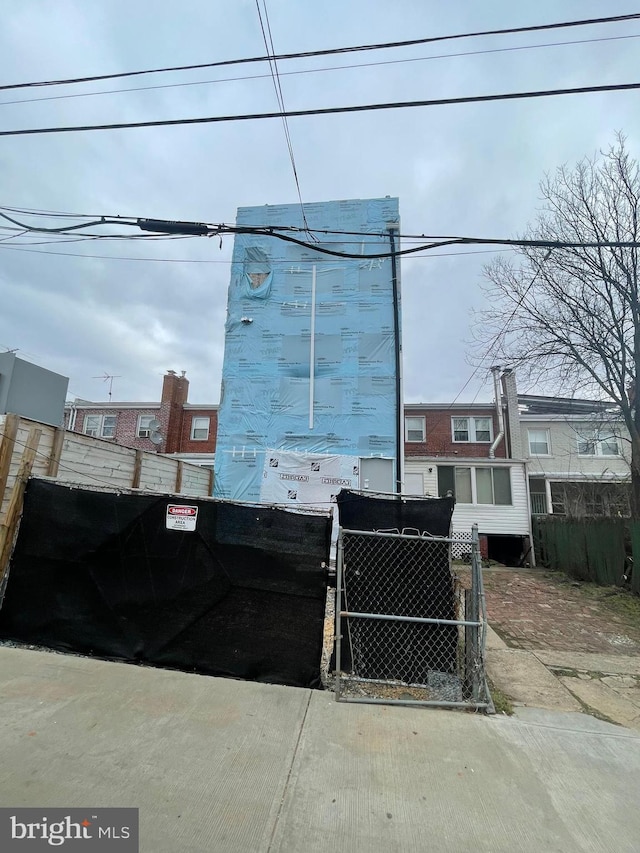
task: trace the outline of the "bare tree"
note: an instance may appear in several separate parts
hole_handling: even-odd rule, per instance
[[[484,268],[489,308],[480,312],[475,328],[476,352],[485,354],[488,345],[494,358],[498,357],[516,367],[521,376],[568,394],[586,394],[593,398],[610,400],[619,410],[631,437],[631,476],[633,517],[640,517],[640,405],[634,405],[640,398],[640,333],[639,250],[635,247],[606,247],[580,246],[572,248],[521,248],[519,263],[499,258]],[[591,158],[585,158],[573,168],[559,167],[554,174],[546,176],[540,184],[543,206],[523,239],[571,243],[638,242],[640,235],[640,168],[627,151],[624,136],[618,133],[615,145]]]

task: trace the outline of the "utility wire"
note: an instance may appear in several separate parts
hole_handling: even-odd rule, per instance
[[[538,278],[542,270],[542,263],[538,268],[524,291],[521,295],[503,327],[496,333],[478,364],[470,376],[449,406],[450,409],[455,403],[476,375],[483,367],[484,362],[493,355],[494,349],[499,340],[506,332],[510,324]],[[542,262],[546,261],[551,253],[551,249],[549,249]],[[477,398],[479,390],[475,397]]]
[[[262,0],[267,31],[266,33],[260,6],[260,0],[256,0],[256,7],[265,47],[269,56],[269,65],[277,102],[282,114],[282,121],[285,137],[301,210],[302,219],[306,230],[310,237],[309,227],[307,222],[295,160],[291,138],[287,121],[285,103],[278,71],[277,63],[268,15],[266,0]]]
[[[595,86],[530,91],[450,98],[368,104],[262,113],[161,120],[90,125],[47,127],[0,131],[0,137],[109,130],[218,123],[283,118],[300,117],[400,109],[528,99],[566,95],[584,94],[635,90],[640,89],[640,83],[626,83]]]
[[[627,35],[542,43],[530,45],[518,45],[509,47],[460,52],[373,62],[355,63],[292,71],[278,71],[278,77],[312,74],[431,61],[452,58],[458,58],[559,47],[627,40],[640,38],[640,34]],[[120,94],[207,85],[212,85],[229,82],[240,82],[270,78],[271,74],[255,74],[209,80],[192,81],[89,92],[80,92],[34,98],[25,98],[7,101],[0,101],[1,106],[91,97],[114,94]]]
[[[116,224],[137,227],[143,230],[169,235],[194,236],[221,236],[227,234],[240,234],[273,238],[298,245],[316,252],[334,257],[367,261],[402,256],[451,245],[477,245],[508,246],[551,249],[556,248],[640,248],[640,241],[557,241],[533,239],[509,238],[450,237],[444,238],[424,238],[438,241],[422,244],[414,247],[391,252],[365,253],[342,252],[327,248],[319,243],[310,243],[278,231],[274,227],[268,226],[259,227],[222,225],[211,226],[204,223],[141,219],[127,221],[123,218],[104,218],[79,225],[70,226],[54,229],[28,226],[0,212],[0,216],[29,231],[49,233],[62,233],[66,231],[94,225],[106,224],[111,225]],[[112,238],[118,238],[118,235],[108,235]]]
[[[530,26],[479,31],[415,39],[328,49],[276,55],[275,60],[284,60],[406,47],[453,40],[495,35],[515,34],[636,20],[640,18],[640,12],[632,14],[577,20]],[[269,61],[269,55],[179,66],[174,66],[90,76],[0,85],[0,90],[6,90],[91,82],[110,79],[118,79],[149,74],[183,71]]]
[[[100,255],[75,252],[44,250],[27,248],[21,245],[2,246],[0,248],[4,248],[19,251],[40,254],[64,256],[93,259],[174,263],[211,264],[221,264],[230,265],[234,262],[230,260],[200,259],[170,258]],[[486,250],[462,252],[431,253],[423,255],[413,255],[412,260],[491,253],[492,254],[510,251],[510,249],[494,249]],[[270,264],[296,265],[289,259],[270,259]],[[319,259],[313,263],[335,263],[335,261]]]

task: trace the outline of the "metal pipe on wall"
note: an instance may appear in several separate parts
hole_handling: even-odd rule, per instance
[[[399,315],[400,311],[395,238],[394,233],[399,230],[399,222],[387,223],[389,236],[391,255],[392,284],[394,326],[395,381],[395,397],[397,418],[396,431],[396,467],[395,490],[399,499],[402,492],[402,470],[404,455],[404,449],[403,438],[404,434],[403,423],[402,391],[401,378],[401,348]]]

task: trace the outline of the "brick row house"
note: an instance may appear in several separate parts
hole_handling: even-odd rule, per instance
[[[473,523],[478,525],[483,556],[515,565],[528,557],[531,529],[526,461],[523,457],[518,412],[517,393],[513,371],[494,372],[495,401],[491,404],[405,404],[405,490],[408,494],[438,496],[453,494],[456,500],[453,521],[454,535],[461,535],[469,531]]]
[[[189,382],[184,373],[179,375],[174,371],[168,371],[164,377],[160,402],[93,402],[77,399],[65,406],[65,425],[67,429],[105,439],[124,446],[171,455],[185,461],[213,468],[216,439],[218,406],[213,404],[189,404],[188,399]]]
[[[404,494],[411,495],[444,496],[451,493],[457,499],[452,524],[455,535],[468,533],[473,523],[478,523],[484,556],[511,564],[530,559],[531,515],[551,513],[571,516],[628,514],[628,437],[620,418],[603,402],[518,394],[512,370],[495,371],[493,403],[406,403],[404,407]],[[65,407],[66,428],[130,447],[151,450],[213,469],[216,444],[218,404],[189,404],[187,376],[170,371],[164,377],[160,402],[119,402],[99,403],[77,400]]]

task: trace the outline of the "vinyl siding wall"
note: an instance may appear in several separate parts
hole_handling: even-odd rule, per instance
[[[530,518],[526,479],[524,466],[521,462],[511,461],[496,465],[495,460],[437,459],[425,459],[405,458],[405,473],[423,474],[424,494],[438,497],[438,488],[437,465],[454,465],[460,467],[506,467],[510,468],[511,482],[512,506],[456,503],[453,518],[453,533],[469,531],[475,522],[481,534],[516,535],[530,535]]]

